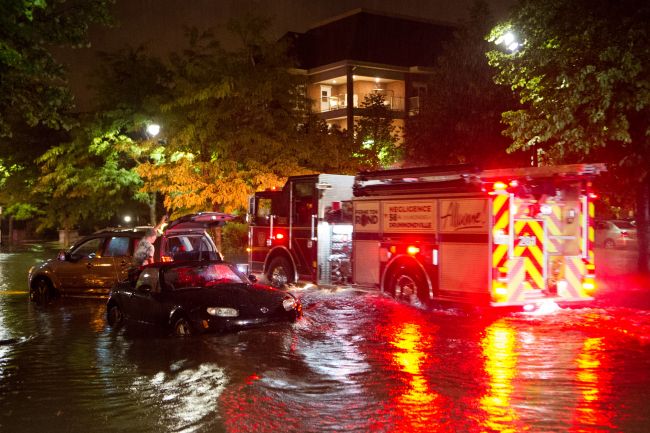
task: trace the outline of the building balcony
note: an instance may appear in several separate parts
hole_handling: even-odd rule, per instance
[[[324,96],[320,98],[320,103],[316,103],[316,112],[327,112],[348,108],[346,93],[334,96]],[[404,111],[405,107],[404,103],[405,98],[398,96],[384,95],[384,104],[389,110],[396,111]],[[359,102],[359,95],[355,94],[353,97],[353,108],[361,108],[361,104]],[[371,95],[372,93],[361,94],[361,101],[364,101],[366,97]]]

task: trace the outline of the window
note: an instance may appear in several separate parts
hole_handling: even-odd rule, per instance
[[[270,217],[272,210],[272,200],[269,198],[261,198],[261,196],[258,200],[255,218],[256,220],[256,224],[261,225],[269,225],[270,221]]]
[[[103,240],[102,238],[93,238],[86,241],[79,245],[71,252],[71,256],[76,259],[85,258],[94,258],[99,250],[102,244]]]
[[[166,271],[164,277],[165,284],[172,290],[176,290],[188,288],[194,288],[209,287],[224,283],[234,283],[238,284],[244,282],[240,276],[227,265],[223,264],[211,264],[204,266],[179,266]]]
[[[108,240],[108,244],[105,250],[104,256],[109,257],[118,257],[125,256],[129,255],[129,237],[113,237]]]

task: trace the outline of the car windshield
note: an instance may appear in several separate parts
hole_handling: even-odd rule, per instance
[[[240,275],[232,269],[229,265],[220,263],[212,263],[204,265],[194,265],[173,267],[167,270],[164,275],[164,282],[171,290],[177,290],[187,288],[191,288],[210,287],[226,283],[233,283],[240,284],[245,282]]]
[[[618,227],[622,229],[633,229],[637,228],[630,222],[626,221],[614,221],[614,224]]]

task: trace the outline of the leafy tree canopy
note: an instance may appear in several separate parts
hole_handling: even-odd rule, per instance
[[[501,113],[519,105],[508,89],[493,82],[494,70],[488,64],[485,54],[491,47],[484,37],[495,23],[485,2],[477,0],[470,11],[470,20],[457,31],[451,41],[445,45],[444,52],[438,59],[430,77],[427,81],[430,93],[420,95],[419,114],[407,119],[406,142],[406,161],[412,164],[444,164],[475,163],[486,168],[528,164],[529,155],[519,152],[509,155],[505,151],[512,142],[502,135]]]
[[[495,81],[509,86],[519,97],[524,108],[504,113],[504,119],[508,126],[507,133],[514,141],[511,149],[525,149],[538,145],[545,149],[547,161],[561,161],[577,158],[599,147],[611,145],[611,153],[639,168],[642,160],[648,162],[650,122],[650,3],[644,0],[522,0],[510,21],[494,27],[489,40],[495,41],[509,31],[519,39],[520,45],[515,51],[494,50],[489,53],[490,64],[499,70]]]
[[[69,124],[64,114],[72,106],[72,100],[62,68],[51,55],[51,47],[75,47],[87,44],[88,25],[95,23],[106,24],[110,22],[109,7],[111,0],[5,0],[0,3],[0,86],[0,138],[11,136],[16,127],[22,124],[33,126],[40,124],[53,128],[58,128]]]
[[[397,161],[400,156],[399,138],[397,128],[393,123],[393,116],[390,110],[386,105],[384,95],[378,92],[374,92],[367,95],[361,105],[364,114],[356,122],[354,128],[355,135],[354,140],[355,144],[353,156],[361,169],[374,170],[384,168]]]

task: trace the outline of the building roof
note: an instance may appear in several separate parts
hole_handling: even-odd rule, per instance
[[[289,42],[292,54],[296,57],[299,67],[309,69],[343,60],[350,60],[408,67],[417,66],[433,66],[436,58],[441,52],[444,42],[450,40],[456,27],[451,24],[430,22],[415,18],[383,14],[362,9],[358,9],[327,21],[303,33],[288,32],[283,38]]]

